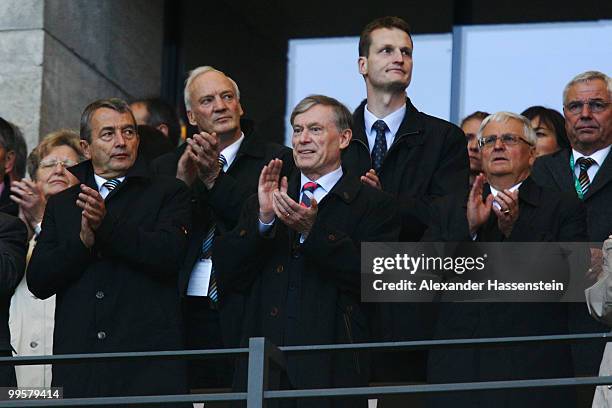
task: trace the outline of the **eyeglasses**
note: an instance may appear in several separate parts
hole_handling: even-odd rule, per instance
[[[75,165],[78,163],[74,161],[69,159],[60,160],[56,159],[50,159],[48,160],[44,160],[40,162],[39,167],[41,169],[48,170],[54,168],[59,164],[64,168],[70,167]]]
[[[489,149],[494,147],[498,139],[501,141],[504,146],[514,146],[522,141],[530,146],[534,145],[521,137],[517,135],[509,134],[504,134],[500,136],[494,135],[488,136],[484,136],[479,139],[478,144],[481,149]]]
[[[580,114],[583,110],[584,106],[587,105],[590,112],[595,113],[600,113],[604,111],[611,103],[610,102],[606,102],[602,100],[589,100],[585,102],[581,101],[572,101],[565,105],[565,108],[571,113],[575,115]]]

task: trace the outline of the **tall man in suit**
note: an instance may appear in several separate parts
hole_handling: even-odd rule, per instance
[[[159,158],[153,165],[154,172],[175,176],[184,181],[191,188],[193,223],[194,227],[188,237],[188,251],[179,275],[179,292],[182,298],[187,347],[195,349],[217,348],[236,346],[238,341],[239,323],[242,315],[243,301],[241,295],[219,292],[210,255],[210,246],[215,236],[232,229],[238,220],[242,206],[248,197],[256,192],[259,174],[266,163],[275,158],[283,159],[287,167],[292,165],[290,148],[258,140],[254,133],[242,130],[241,119],[243,113],[238,86],[232,79],[220,71],[208,66],[202,66],[191,71],[185,86],[185,101],[189,122],[200,131],[175,151]],[[191,363],[189,373],[191,388],[216,387],[231,385],[231,362],[220,360],[198,360]]]
[[[571,194],[546,190],[537,184],[529,175],[535,159],[536,136],[528,119],[510,112],[499,112],[485,118],[478,132],[483,174],[477,176],[466,203],[465,196],[450,196],[436,203],[432,217],[433,225],[426,234],[427,240],[440,241],[527,242],[577,242],[586,240],[586,210],[583,203]],[[494,349],[481,348],[431,351],[429,357],[428,372],[429,380],[438,383],[562,377],[573,377],[572,360],[569,345],[550,344],[543,346],[523,346]],[[568,311],[565,303],[513,303],[441,303],[436,330],[436,338],[472,338],[563,334],[568,331]],[[553,407],[575,407],[574,389],[558,388],[538,391],[510,390],[479,393],[467,393],[430,396],[431,406],[439,407],[452,405],[458,407],[489,406]],[[554,269],[555,277],[563,280],[563,273]]]
[[[9,326],[8,322],[10,301],[15,289],[23,277],[25,266],[25,260],[27,248],[27,230],[25,224],[15,217],[0,212],[0,356],[9,358],[12,354],[11,350]],[[0,367],[0,383],[4,386],[17,386],[14,366],[4,365]]]
[[[81,117],[81,143],[87,160],[69,169],[81,183],[51,197],[46,206],[42,231],[30,261],[27,280],[30,291],[42,300],[56,294],[56,316],[54,336],[54,354],[162,350],[183,349],[179,299],[176,289],[177,272],[183,259],[190,217],[188,189],[173,177],[151,178],[144,162],[137,157],[139,139],[134,118],[126,102],[119,99],[96,100],[86,107]],[[64,387],[64,395],[68,397],[84,397],[186,393],[186,372],[181,361],[146,360],[54,365],[52,385]]]
[[[601,244],[612,232],[612,156],[610,152],[612,141],[612,78],[602,72],[588,71],[576,76],[567,84],[563,92],[563,98],[565,125],[571,148],[538,158],[534,164],[533,177],[538,183],[551,190],[569,192],[579,197],[586,204],[589,240],[596,244],[592,251],[592,265],[596,276],[601,267]],[[577,375],[596,375],[603,351],[603,345],[577,344],[572,347],[577,368]],[[584,304],[578,304],[571,307],[571,330],[578,332],[587,332],[608,331],[606,327],[591,320]]]
[[[413,45],[409,25],[399,17],[382,17],[371,22],[362,31],[359,44],[358,68],[365,81],[367,97],[353,113],[354,131],[353,139],[343,155],[343,165],[353,174],[361,177],[363,182],[392,194],[397,199],[401,220],[400,241],[419,241],[428,223],[429,208],[432,199],[454,192],[467,192],[469,165],[465,136],[459,128],[448,122],[418,111],[407,96],[406,91],[411,81],[413,65]],[[376,341],[396,341],[429,337],[429,327],[434,314],[429,305],[415,304],[380,304],[380,311],[374,318]],[[410,378],[422,380],[424,376],[424,352],[404,352],[405,364],[397,364],[398,353],[385,353],[375,360],[375,377],[385,380]],[[396,372],[398,367],[411,367],[413,371],[402,368],[402,373]]]
[[[362,183],[344,172],[339,158],[351,139],[351,113],[335,99],[320,95],[311,95],[298,103],[291,114],[293,155],[298,170],[289,177],[281,177],[281,160],[273,160],[261,171],[257,195],[248,200],[237,227],[229,234],[223,235],[215,242],[213,256],[218,267],[221,287],[246,294],[247,300],[241,336],[243,346],[251,336],[265,336],[278,345],[345,343],[367,341],[368,327],[360,301],[360,242],[373,241],[395,241],[399,230],[395,206],[391,197]],[[288,385],[301,388],[314,388],[366,384],[368,367],[361,354],[335,353],[325,355],[287,356]],[[284,406],[315,407],[362,406],[353,400],[308,399],[288,402]],[[244,366],[239,366],[236,379],[244,379]]]

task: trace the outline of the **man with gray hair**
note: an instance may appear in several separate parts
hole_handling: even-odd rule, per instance
[[[399,233],[397,209],[391,196],[363,183],[356,177],[344,172],[341,162],[341,151],[347,147],[352,137],[351,114],[346,107],[336,100],[322,95],[312,95],[299,102],[291,115],[293,156],[297,170],[287,178],[281,175],[282,160],[273,160],[260,172],[257,195],[248,200],[236,229],[215,240],[213,256],[219,275],[222,290],[246,293],[245,313],[241,333],[241,346],[247,345],[250,337],[263,335],[277,345],[292,345],[364,342],[369,340],[367,319],[360,301],[360,250],[362,242],[395,241]],[[281,383],[281,387],[310,388],[344,387],[367,384],[368,366],[362,353],[334,353],[326,355],[287,355],[287,380]],[[364,407],[366,402],[353,398],[336,399],[310,398],[279,406],[314,407]],[[239,362],[236,384],[244,386],[246,366]]]
[[[450,196],[436,203],[432,216],[433,227],[426,233],[426,240],[451,242],[476,240],[482,242],[578,242],[586,240],[586,208],[578,199],[570,194],[545,190],[529,176],[535,159],[536,136],[527,118],[510,112],[499,112],[484,118],[477,135],[482,157],[482,173],[476,177],[466,205],[465,196]],[[499,349],[473,348],[429,351],[428,380],[434,383],[466,382],[544,378],[573,377],[574,373],[569,345],[551,345],[546,347],[526,345]],[[566,303],[449,303],[441,302],[435,338],[457,338],[457,332],[473,338],[548,335],[568,333],[568,309]],[[536,393],[523,390],[505,390],[431,395],[431,407],[497,406],[500,401],[512,401],[513,406],[541,408],[575,407],[575,390],[570,388],[540,390]]]
[[[126,101],[114,98],[94,101],[86,107],[81,116],[80,141],[86,160],[68,169],[81,182],[50,197],[46,206],[41,231],[28,267],[27,281],[30,291],[41,300],[56,294],[55,322],[53,348],[54,354],[154,351],[183,349],[179,297],[176,290],[177,274],[183,258],[190,218],[189,194],[184,184],[172,177],[151,177],[145,162],[138,155],[139,137],[134,117]],[[52,386],[63,387],[65,397],[95,397],[108,396],[182,394],[186,392],[186,371],[183,361],[137,360],[110,361],[69,365],[54,364],[52,368]]]
[[[542,186],[555,191],[568,192],[580,198],[587,207],[587,217],[589,241],[596,244],[592,250],[592,275],[595,277],[601,269],[601,244],[612,232],[611,202],[612,198],[612,156],[610,152],[612,141],[612,78],[604,73],[596,71],[587,71],[576,76],[567,84],[563,92],[563,98],[565,125],[571,148],[538,158],[534,164],[533,177]],[[596,375],[603,351],[603,345],[587,344],[576,344],[572,346],[578,375]],[[606,327],[595,322],[589,317],[586,305],[580,304],[572,307],[571,329],[575,332],[589,332],[608,331]]]
[[[612,158],[609,154],[612,141],[612,78],[602,72],[588,71],[574,77],[566,86],[563,93],[564,114],[567,133],[571,146],[571,150],[564,150],[538,159],[534,166],[534,178],[544,186],[555,190],[572,192],[585,202],[589,211],[588,219],[590,240],[601,243],[612,233],[612,217],[608,216],[612,194]]]
[[[233,346],[237,344],[243,305],[242,296],[236,293],[226,294],[217,287],[214,265],[211,260],[211,246],[216,236],[232,229],[238,220],[242,206],[249,196],[256,192],[259,174],[264,165],[274,158],[283,159],[286,168],[292,166],[290,148],[256,139],[254,134],[242,129],[241,118],[244,113],[237,84],[222,72],[210,66],[201,66],[191,71],[185,83],[185,103],[189,122],[198,128],[199,133],[195,134],[176,150],[157,159],[152,165],[153,171],[160,174],[171,175],[185,182],[191,188],[193,228],[188,237],[188,251],[180,271],[178,284],[181,297],[184,319],[186,346],[191,349],[210,349]],[[189,371],[189,381],[191,389],[230,387],[232,360],[196,360],[191,363]]]

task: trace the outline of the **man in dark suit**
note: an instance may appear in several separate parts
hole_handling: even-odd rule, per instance
[[[489,116],[482,122],[478,135],[484,174],[477,176],[466,204],[465,196],[450,196],[436,203],[432,216],[433,226],[426,234],[426,240],[439,241],[528,242],[573,242],[586,240],[586,210],[581,202],[570,194],[547,191],[534,182],[529,173],[535,158],[536,136],[527,118],[508,112],[499,112]],[[517,347],[433,350],[429,354],[428,377],[431,382],[442,383],[561,377],[573,377],[573,369],[569,345],[549,344],[540,346],[521,346]],[[436,331],[436,338],[470,338],[564,334],[568,331],[568,313],[565,303],[471,303],[441,303]],[[515,390],[439,395],[430,397],[431,406],[456,406],[461,407],[484,406],[559,407],[575,407],[574,389],[544,389],[537,392]],[[556,279],[563,280],[563,274],[555,269]],[[527,259],[534,254],[523,254]]]
[[[185,100],[189,121],[200,131],[175,151],[159,158],[153,165],[154,172],[174,176],[182,180],[191,188],[193,222],[194,227],[188,237],[188,251],[179,275],[179,292],[183,301],[186,343],[189,349],[210,349],[236,346],[238,342],[239,328],[243,305],[243,298],[234,292],[226,294],[217,290],[209,247],[215,236],[233,229],[239,217],[241,209],[246,199],[256,191],[259,174],[264,165],[274,158],[282,158],[288,168],[292,165],[291,151],[286,147],[258,140],[253,133],[242,129],[240,120],[243,113],[238,85],[222,72],[206,65],[192,70],[185,85]],[[196,360],[189,366],[190,388],[223,387],[231,385],[231,360]]]
[[[469,165],[465,137],[461,129],[450,123],[418,111],[405,94],[411,81],[413,62],[412,58],[413,44],[408,24],[399,17],[383,17],[370,22],[362,31],[359,46],[358,68],[365,81],[367,97],[353,114],[354,126],[353,139],[343,155],[343,165],[361,178],[363,182],[392,194],[397,199],[401,220],[400,241],[419,241],[428,223],[429,207],[432,199],[454,192],[467,192]],[[390,341],[429,338],[429,324],[433,319],[433,311],[426,304],[381,304],[379,312],[373,317],[375,340]],[[375,378],[386,381],[397,379],[424,380],[424,352],[403,352],[404,364],[397,364],[399,353],[386,353],[375,359]]]
[[[188,191],[184,184],[172,177],[150,178],[145,163],[137,157],[139,141],[134,118],[127,104],[119,99],[97,100],[86,107],[81,117],[81,143],[87,160],[69,169],[82,183],[50,197],[45,211],[42,230],[29,265],[27,280],[30,291],[42,300],[56,294],[56,314],[54,337],[54,354],[164,350],[183,349],[179,299],[176,289],[177,272],[183,259],[190,216]],[[83,397],[187,393],[186,374],[183,362],[151,360],[119,361],[86,364],[54,365],[52,385],[63,387],[65,397]]]
[[[612,155],[609,154],[612,142],[612,78],[602,72],[588,71],[575,76],[566,86],[563,93],[565,124],[571,148],[538,158],[534,164],[533,177],[541,185],[551,190],[567,192],[578,196],[586,204],[589,240],[594,243],[592,251],[593,277],[597,276],[601,268],[601,244],[612,232]],[[603,345],[585,344],[576,344],[572,346],[578,375],[597,375],[603,351]],[[590,318],[586,305],[577,304],[571,306],[571,330],[575,332],[601,332],[608,331],[607,327],[596,322]]]
[[[360,182],[358,178],[345,173],[340,160],[341,150],[347,147],[352,136],[350,112],[336,100],[322,95],[312,95],[299,102],[291,115],[293,154],[298,170],[288,178],[281,176],[281,160],[273,160],[261,171],[257,195],[249,200],[237,226],[231,233],[223,235],[215,241],[213,255],[219,274],[221,289],[245,292],[247,299],[241,337],[242,346],[253,336],[265,336],[278,345],[319,344],[359,342],[368,340],[368,327],[360,301],[360,244],[366,241],[395,241],[399,230],[395,206],[390,196]],[[301,388],[321,388],[362,384],[367,380],[368,368],[362,355],[349,353],[301,356],[289,355],[287,362],[288,385]],[[361,406],[355,400],[303,399],[297,402],[288,400],[284,406],[314,407]],[[238,366],[237,381],[244,378],[244,366]]]
[[[17,218],[0,212],[0,356],[5,357],[9,357],[12,355],[11,348],[9,327],[8,323],[10,300],[15,289],[23,277],[25,266],[25,260],[27,248],[27,230],[24,224]],[[3,386],[17,386],[14,367],[9,365],[4,365],[0,367],[0,383]]]

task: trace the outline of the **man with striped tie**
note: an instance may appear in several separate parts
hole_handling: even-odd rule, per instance
[[[137,157],[139,141],[135,120],[126,102],[119,99],[96,100],[86,107],[81,117],[80,138],[87,160],[69,169],[81,182],[49,199],[43,220],[43,227],[29,265],[27,283],[32,293],[43,299],[57,295],[54,341],[54,354],[163,350],[182,349],[179,296],[175,288],[178,270],[183,258],[190,219],[189,197],[187,187],[173,177],[151,177],[144,161]],[[63,387],[65,397],[90,397],[187,393],[184,362],[151,360],[126,361],[68,365],[53,364],[52,386]]]
[[[215,237],[233,228],[238,220],[242,206],[249,196],[256,192],[259,173],[265,164],[275,158],[283,159],[287,167],[292,166],[291,151],[287,147],[262,140],[245,127],[244,132],[241,120],[243,112],[238,85],[221,71],[209,66],[200,66],[190,72],[185,85],[185,101],[189,122],[199,130],[176,150],[161,157],[153,163],[153,172],[174,176],[186,183],[191,189],[193,228],[188,237],[188,250],[179,274],[178,289],[182,298],[186,345],[189,349],[210,349],[236,346],[243,305],[242,295],[235,293],[219,292],[214,265],[211,259],[211,247]],[[207,388],[222,388],[231,386],[232,360],[194,360],[189,363],[189,383],[192,390]]]
[[[248,201],[236,229],[215,239],[213,255],[221,289],[242,292],[247,296],[241,341],[244,346],[252,336],[265,336],[277,345],[322,344],[368,341],[368,325],[360,299],[360,242],[397,240],[399,229],[396,207],[391,196],[360,182],[359,178],[348,175],[341,165],[341,152],[351,140],[351,115],[347,108],[335,99],[320,95],[312,95],[300,101],[291,114],[293,155],[298,170],[288,177],[281,176],[282,160],[272,160],[262,171],[259,178],[258,193]],[[289,355],[287,361],[288,379],[281,382],[281,387],[320,388],[364,384],[368,377],[368,367],[363,354],[334,353],[303,356]],[[329,400],[314,398],[299,400],[296,405],[300,407],[356,407],[365,402],[352,399]],[[244,385],[245,366],[238,365],[235,384]]]
[[[571,149],[565,149],[550,155],[542,156],[536,160],[533,170],[533,178],[544,187],[557,191],[571,192],[580,198],[586,204],[589,240],[593,243],[591,272],[594,278],[601,272],[602,257],[601,248],[603,242],[612,232],[612,156],[610,152],[612,141],[612,78],[603,72],[589,71],[577,75],[567,84],[563,92],[563,100],[566,131],[571,145]],[[576,373],[580,375],[596,375],[603,351],[603,345],[585,344],[574,344],[572,349],[576,363]],[[608,328],[590,319],[586,305],[575,305],[572,310],[571,322],[573,332],[590,332],[607,331]]]

